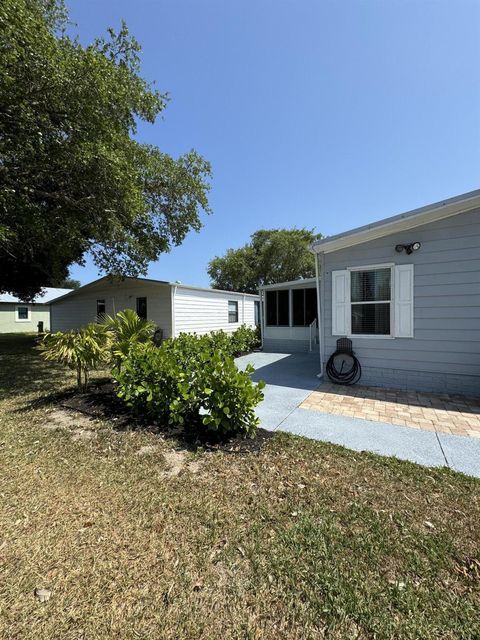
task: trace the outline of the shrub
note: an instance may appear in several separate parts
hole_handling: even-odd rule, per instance
[[[66,365],[70,368],[76,370],[77,376],[77,386],[86,390],[90,371],[97,368],[107,360],[107,336],[103,327],[92,323],[77,331],[59,332],[46,334],[39,346],[43,356],[46,360],[59,362]]]
[[[255,434],[258,423],[255,413],[255,407],[263,398],[264,383],[254,384],[249,377],[254,369],[250,366],[243,372],[238,370],[231,355],[215,346],[211,336],[200,336],[181,334],[177,339],[165,341],[158,349],[148,345],[134,345],[122,363],[122,369],[114,369],[113,376],[117,383],[117,394],[140,415],[157,420],[162,424],[183,425],[185,429],[217,433],[221,435],[240,433],[250,436]]]
[[[134,310],[130,309],[126,309],[117,313],[114,317],[105,315],[100,324],[107,331],[109,339],[109,349],[112,357],[112,361],[119,366],[123,358],[126,357],[133,344],[151,342],[155,328],[155,322],[140,318]]]
[[[222,330],[215,331],[200,336],[196,334],[188,334],[182,333],[176,339],[178,348],[190,350],[193,349],[194,353],[198,354],[200,344],[203,351],[208,349],[212,354],[218,351],[228,355],[234,357],[247,353],[259,346],[260,342],[259,335],[257,329],[247,327],[243,325],[230,334]]]
[[[258,329],[249,327],[244,324],[231,334],[233,355],[237,356],[251,351],[260,345],[260,342]]]

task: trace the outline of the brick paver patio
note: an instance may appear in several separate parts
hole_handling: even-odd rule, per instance
[[[426,430],[480,438],[480,397],[476,398],[449,394],[435,394],[360,386],[347,386],[324,383],[299,406],[304,409],[316,410],[331,414],[349,416]]]

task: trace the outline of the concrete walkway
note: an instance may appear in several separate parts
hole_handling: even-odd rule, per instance
[[[386,423],[302,409],[298,407],[320,383],[316,376],[319,370],[318,354],[278,354],[261,352],[237,358],[238,367],[243,368],[250,362],[256,369],[251,378],[256,381],[261,379],[266,382],[265,399],[258,407],[257,412],[263,428],[288,432],[314,439],[338,444],[357,451],[368,451],[387,456],[393,456],[428,466],[446,466],[473,476],[480,477],[480,439],[420,430]]]

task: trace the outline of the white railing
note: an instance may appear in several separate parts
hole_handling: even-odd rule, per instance
[[[311,323],[309,326],[309,345],[310,343],[309,349],[310,353],[312,350],[312,343],[316,345],[317,343],[317,331],[318,325],[316,317]]]

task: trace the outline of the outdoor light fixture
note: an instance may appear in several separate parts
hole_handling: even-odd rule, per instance
[[[409,255],[413,252],[418,250],[421,246],[421,242],[412,242],[414,243],[406,244],[399,244],[395,246],[395,250],[399,253],[400,253],[405,250],[405,252]]]

